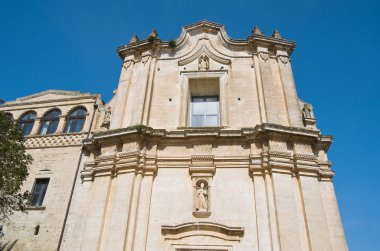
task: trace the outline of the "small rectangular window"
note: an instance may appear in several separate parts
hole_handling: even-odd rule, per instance
[[[193,96],[191,99],[191,126],[196,127],[208,127],[219,126],[219,96]]]
[[[49,182],[49,178],[44,178],[46,179],[36,179],[32,194],[32,197],[31,206],[42,206],[43,201],[46,193]]]

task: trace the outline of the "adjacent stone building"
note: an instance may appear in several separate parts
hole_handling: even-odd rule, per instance
[[[35,194],[27,214],[17,213],[4,224],[6,235],[2,242],[16,250],[171,250],[175,251],[206,250],[230,251],[245,250],[280,250],[284,251],[307,250],[347,250],[344,234],[332,181],[334,173],[326,154],[333,138],[322,134],[317,127],[312,106],[298,98],[291,69],[290,56],[295,46],[294,42],[283,39],[276,30],[272,36],[265,36],[256,26],[246,40],[236,40],[228,37],[223,26],[206,20],[184,27],[178,40],[163,42],[154,30],[144,41],[133,36],[129,44],[118,48],[118,53],[123,62],[118,87],[113,98],[105,105],[97,95],[51,90],[6,103],[0,107],[16,119],[27,135],[26,145],[34,160],[29,178],[24,187]]]

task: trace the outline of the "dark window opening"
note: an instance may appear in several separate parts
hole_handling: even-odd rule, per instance
[[[32,197],[31,206],[37,206],[35,207],[42,206],[42,205],[47,189],[49,183],[49,179],[47,178],[45,179],[36,179],[32,194]]]

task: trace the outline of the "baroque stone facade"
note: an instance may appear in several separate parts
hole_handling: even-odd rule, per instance
[[[105,105],[98,95],[59,91],[47,91],[3,104],[0,109],[10,112],[17,121],[27,111],[36,111],[36,123],[26,141],[27,148],[35,160],[31,168],[31,174],[23,189],[32,190],[38,177],[48,177],[50,181],[42,205],[28,208],[28,214],[17,213],[4,223],[6,235],[2,245],[12,246],[15,250],[171,250],[179,251],[202,250],[230,251],[235,250],[347,250],[345,238],[332,181],[334,173],[326,154],[332,141],[332,136],[322,135],[316,124],[312,106],[298,99],[289,58],[295,46],[293,41],[284,40],[277,30],[270,36],[265,36],[257,26],[246,40],[235,40],[228,37],[222,25],[203,21],[184,27],[177,41],[165,42],[160,39],[156,31],[152,32],[147,39],[140,40],[135,35],[128,44],[117,49],[123,63],[118,87],[113,98]],[[39,121],[50,109],[60,109],[61,113],[56,133],[40,136]],[[82,131],[73,132],[67,129],[71,114],[79,105],[87,111]]]

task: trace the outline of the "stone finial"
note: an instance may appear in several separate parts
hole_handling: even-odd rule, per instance
[[[282,37],[278,31],[279,30],[275,30],[272,35],[272,37],[278,39],[282,39]]]
[[[156,29],[153,29],[151,33],[150,33],[148,37],[158,37],[158,33],[157,33]]]
[[[257,26],[253,28],[252,33],[254,35],[263,35],[263,34],[259,27]]]
[[[138,41],[139,41],[139,39],[137,35],[133,35],[131,39],[130,38],[130,43],[134,43]]]

